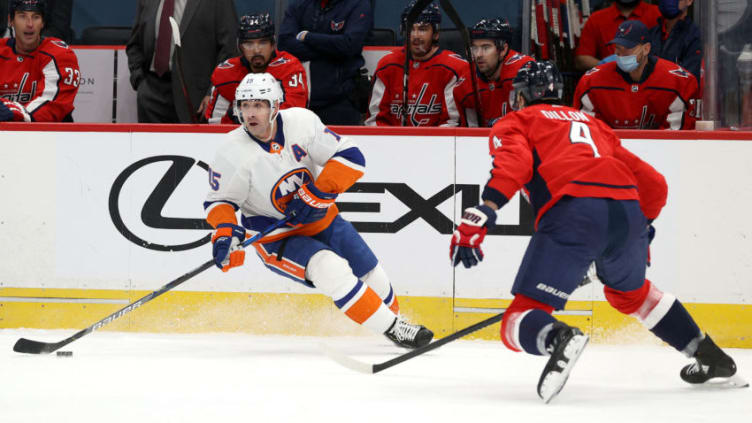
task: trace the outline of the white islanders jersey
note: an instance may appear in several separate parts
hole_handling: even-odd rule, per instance
[[[324,167],[335,161],[328,176],[354,171],[358,179],[363,173],[365,163],[356,145],[350,138],[341,136],[328,129],[312,111],[301,108],[291,108],[280,111],[276,119],[275,136],[266,143],[251,136],[242,126],[226,134],[227,140],[219,147],[209,172],[210,189],[206,199],[205,207],[208,214],[214,208],[226,203],[242,213],[244,226],[252,231],[257,232],[274,220],[283,218],[286,206],[300,186],[317,180]],[[287,235],[292,235],[291,231],[298,233],[300,228],[285,227],[274,231],[266,239],[278,239]],[[336,206],[332,206],[333,212],[327,213],[326,227],[337,214]],[[337,184],[327,183],[328,192],[341,192],[336,189]],[[350,182],[343,190],[349,188]]]

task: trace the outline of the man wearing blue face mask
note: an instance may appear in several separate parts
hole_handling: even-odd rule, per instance
[[[658,4],[662,17],[658,19],[658,24],[650,29],[649,39],[651,44],[651,50],[650,54],[677,63],[694,75],[700,83],[702,60],[703,56],[700,29],[688,16],[688,8],[693,4],[693,0],[660,0]],[[698,91],[702,91],[701,85]]]
[[[613,128],[630,129],[694,129],[694,102],[697,97],[698,85],[694,76],[679,65],[658,57],[650,55],[651,47],[648,30],[642,22],[635,20],[629,20],[620,24],[614,38],[609,44],[613,45],[617,60],[597,66],[586,72],[579,82],[575,91],[573,107],[581,110],[602,120]]]

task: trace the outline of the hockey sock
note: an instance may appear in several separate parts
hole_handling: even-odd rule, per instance
[[[501,328],[501,337],[504,344],[513,351],[524,351],[530,354],[539,355],[547,355],[546,346],[552,336],[553,323],[557,321],[551,314],[553,307],[517,293],[514,300],[505,313]]]
[[[361,280],[374,290],[383,300],[386,305],[397,315],[399,312],[399,304],[391,284],[384,270],[379,263],[372,270],[365,275],[361,277]]]
[[[313,255],[306,266],[306,278],[312,282],[320,291],[331,297],[337,307],[341,310],[352,320],[380,334],[386,331],[394,323],[395,315],[388,307],[377,293],[366,284],[354,276],[349,265],[346,260],[329,250],[322,250]]]
[[[604,292],[609,303],[622,313],[630,315],[638,319],[642,324],[659,338],[690,358],[694,353],[703,336],[698,326],[682,304],[672,295],[661,291],[647,279],[643,286],[636,290],[624,292],[605,287]]]
[[[377,333],[385,333],[394,322],[395,315],[375,292],[375,291],[359,280],[357,282],[347,294],[340,298],[333,297],[335,305],[339,308],[352,320],[372,330]]]

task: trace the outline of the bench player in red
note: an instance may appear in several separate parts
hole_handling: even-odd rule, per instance
[[[470,37],[472,41],[471,49],[477,68],[477,80],[480,104],[483,115],[479,121],[476,109],[474,92],[471,78],[466,78],[459,84],[454,93],[462,119],[462,126],[479,126],[481,121],[487,126],[491,126],[498,119],[504,116],[510,110],[509,103],[509,96],[512,89],[512,82],[518,71],[523,65],[535,59],[511,49],[510,45],[512,30],[507,20],[502,18],[483,19],[470,29]]]
[[[307,75],[303,66],[297,58],[286,52],[276,50],[275,33],[274,25],[268,13],[241,16],[238,32],[238,45],[241,55],[227,60],[217,66],[211,77],[212,85],[209,103],[205,111],[205,117],[209,123],[222,123],[227,124],[239,122],[233,114],[233,104],[236,89],[243,78],[249,73],[268,73],[274,76],[281,84],[284,96],[281,108],[300,107],[304,108],[308,105],[309,91]]]
[[[9,20],[15,36],[8,38],[0,39],[0,121],[9,121],[72,122],[73,103],[79,87],[80,73],[76,56],[72,49],[62,40],[51,37],[42,37],[41,32],[45,24],[46,0],[11,0],[9,6]]]

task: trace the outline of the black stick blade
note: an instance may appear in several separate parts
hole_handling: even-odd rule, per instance
[[[57,344],[51,343],[47,343],[30,340],[24,338],[20,338],[15,344],[13,348],[15,352],[31,354],[47,354],[52,352],[57,349]]]

